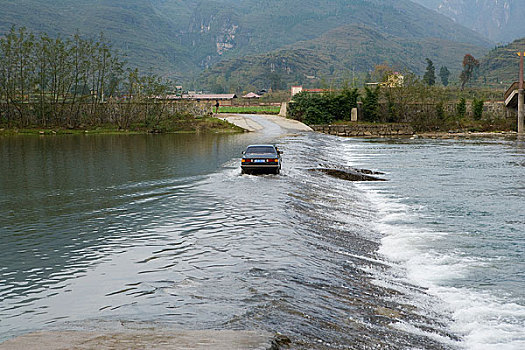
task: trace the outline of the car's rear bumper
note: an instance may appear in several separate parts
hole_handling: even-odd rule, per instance
[[[277,164],[244,164],[240,166],[243,170],[268,169],[279,169],[281,165]]]

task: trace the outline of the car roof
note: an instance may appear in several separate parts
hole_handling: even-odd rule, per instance
[[[274,147],[274,148],[277,146],[270,144],[256,144],[252,145],[248,145],[247,148],[252,147]]]

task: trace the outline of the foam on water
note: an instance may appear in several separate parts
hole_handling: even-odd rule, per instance
[[[525,349],[525,306],[507,298],[503,295],[494,295],[482,290],[475,290],[456,282],[468,276],[470,270],[490,265],[490,257],[484,258],[465,256],[453,250],[446,254],[434,248],[434,243],[446,239],[454,233],[433,231],[418,224],[417,209],[404,204],[399,200],[370,186],[362,185],[367,197],[377,207],[378,217],[377,230],[384,235],[379,252],[388,260],[398,264],[399,270],[394,272],[395,278],[426,288],[429,294],[437,297],[444,302],[425,306],[433,308],[439,313],[450,314],[453,321],[449,329],[463,338],[458,346],[470,349]],[[416,335],[422,330],[404,323],[395,325],[407,331],[411,328]],[[395,287],[395,281],[387,282],[377,280],[378,284],[390,283],[389,288]],[[446,344],[451,340],[444,338]]]

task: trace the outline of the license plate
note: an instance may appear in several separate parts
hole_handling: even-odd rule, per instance
[[[256,159],[255,158],[254,163],[264,163],[267,161],[263,159]]]

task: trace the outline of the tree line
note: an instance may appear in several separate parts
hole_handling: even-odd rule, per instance
[[[509,130],[513,128],[508,119],[501,115],[495,115],[484,110],[485,99],[481,91],[472,91],[464,92],[457,88],[448,88],[440,86],[431,85],[423,78],[408,73],[403,76],[403,83],[396,85],[368,85],[360,89],[350,89],[345,86],[340,89],[317,93],[302,92],[294,96],[288,110],[289,116],[307,124],[327,124],[348,121],[350,120],[351,109],[361,104],[361,122],[380,123],[410,123],[417,131],[479,130]],[[399,73],[389,71],[384,73],[383,81]]]
[[[318,93],[300,92],[293,97],[293,101],[289,107],[289,114],[292,118],[311,125],[316,124],[328,124],[334,121],[340,120],[349,121],[351,118],[351,110],[356,107],[359,95],[358,89],[345,86],[341,91],[334,92],[332,91],[320,94]]]
[[[171,83],[151,74],[143,75],[136,69],[129,68],[119,54],[102,34],[97,38],[84,38],[78,33],[68,38],[52,37],[46,34],[35,35],[24,28],[13,28],[0,38],[0,125],[8,128],[19,127],[76,127],[110,124],[126,129],[133,123],[151,124],[159,120],[167,110],[166,105],[151,97],[167,94]]]

